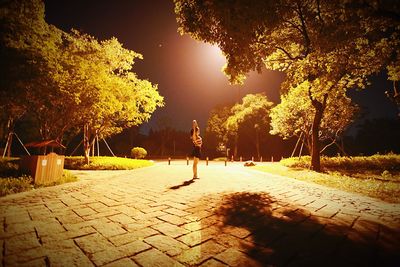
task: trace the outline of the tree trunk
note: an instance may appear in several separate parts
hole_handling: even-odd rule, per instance
[[[259,130],[257,127],[256,132],[256,144],[257,158],[260,159],[260,149],[259,134]]]
[[[323,103],[320,102],[316,100],[312,100],[312,105],[313,105],[315,109],[315,113],[312,126],[312,139],[311,160],[311,169],[318,172],[321,172],[320,155],[319,130],[323,115],[324,110],[326,103],[327,97],[327,93],[324,97]]]
[[[236,133],[234,141],[234,155],[235,159],[237,157],[238,149],[238,134]]]
[[[83,143],[84,151],[85,163],[88,164],[90,163],[90,147],[91,149],[90,142],[90,137],[89,133],[88,126],[86,123],[84,126],[84,130]]]

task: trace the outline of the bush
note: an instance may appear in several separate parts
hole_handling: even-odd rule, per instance
[[[147,156],[147,152],[144,148],[140,147],[134,147],[133,149],[132,147],[131,153],[132,157],[136,159],[142,159],[146,157]]]
[[[66,169],[89,170],[123,170],[134,169],[153,165],[152,161],[144,160],[115,157],[90,157],[90,164],[85,164],[84,157],[81,156],[75,157],[66,157],[64,162],[64,166]]]
[[[32,177],[23,175],[25,176],[17,177],[19,178],[14,177],[10,177],[0,178],[0,196],[5,196],[5,195],[27,191],[33,188],[33,181]]]
[[[321,167],[325,170],[331,170],[356,171],[360,172],[365,171],[376,171],[380,174],[385,171],[392,172],[392,171],[396,172],[400,171],[400,155],[390,154],[384,155],[378,155],[368,156],[344,157],[329,157],[321,156]],[[293,168],[309,168],[311,161],[311,156],[304,156],[300,158],[290,158],[279,161],[285,166]]]
[[[19,168],[18,159],[14,158],[8,158],[4,159],[0,159],[0,177],[18,177],[22,174]]]

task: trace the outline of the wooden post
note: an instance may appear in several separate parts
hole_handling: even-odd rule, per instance
[[[186,157],[187,163],[188,166],[189,164],[189,157]]]
[[[227,158],[225,158],[225,163],[224,161],[226,167],[227,165]]]
[[[260,162],[263,162],[263,159],[261,155],[260,160]]]
[[[170,165],[171,159],[169,156],[168,161],[168,165]]]
[[[255,162],[254,161],[254,156],[252,156],[251,161]]]
[[[208,167],[208,163],[209,159],[210,158],[206,157],[206,164]]]
[[[242,162],[242,156],[240,156],[240,162]]]
[[[231,162],[235,161],[234,160],[234,156],[232,154],[231,158]]]
[[[273,156],[271,156],[271,162],[274,162]]]

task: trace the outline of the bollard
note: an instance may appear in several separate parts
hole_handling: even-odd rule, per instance
[[[224,162],[226,167],[227,165],[227,158],[226,157]]]
[[[273,156],[271,156],[271,162],[274,162]]]
[[[187,165],[189,165],[189,157],[186,158],[187,162]]]
[[[252,156],[251,161],[254,162],[254,156]]]
[[[233,154],[231,157],[231,162],[235,161],[234,160]]]
[[[242,156],[240,156],[240,162],[242,162]]]
[[[168,161],[168,165],[170,165],[171,159],[169,156]]]
[[[210,158],[206,157],[206,166],[208,166],[208,163],[209,159]]]
[[[261,155],[260,160],[260,162],[263,162],[263,159]]]

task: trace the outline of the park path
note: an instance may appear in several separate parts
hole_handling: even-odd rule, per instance
[[[0,198],[0,249],[0,266],[323,266],[400,266],[400,204],[392,204],[366,197],[249,169],[239,164],[212,163],[208,166],[201,162],[199,168],[200,179],[191,180],[191,167],[183,161],[173,161],[170,166],[165,162],[158,163],[154,166],[130,171],[74,171],[80,178],[79,182],[41,189]]]

